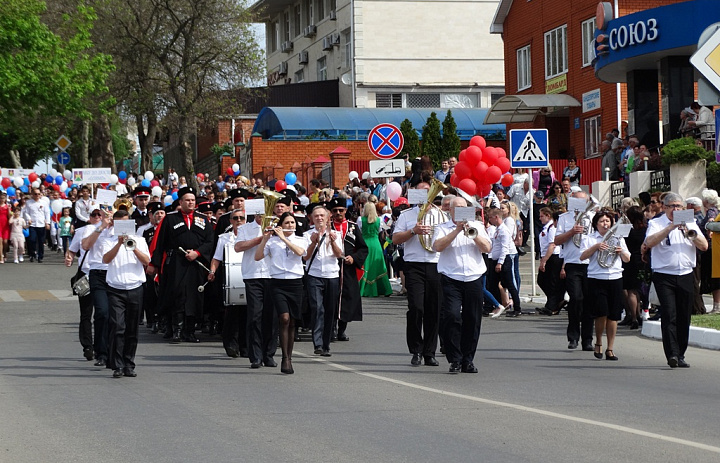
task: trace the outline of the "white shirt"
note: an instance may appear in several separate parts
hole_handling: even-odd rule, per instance
[[[36,200],[31,199],[26,201],[25,205],[22,210],[22,217],[28,222],[30,227],[45,227],[45,225],[50,223],[51,219],[50,208],[46,202],[41,200],[36,201]]]
[[[305,265],[311,265],[308,269],[308,275],[318,278],[339,278],[340,272],[340,267],[338,263],[338,258],[334,255],[329,234],[326,234],[325,238],[320,246],[316,246],[317,252],[314,259],[310,262],[311,256],[309,254]],[[335,232],[336,237],[335,242],[339,249],[343,249],[342,232]],[[309,248],[311,238],[317,231],[313,229],[305,232],[304,236],[307,240],[307,244]],[[322,234],[318,238],[318,243],[322,238]],[[328,227],[326,231],[331,230]]]
[[[75,215],[78,220],[85,222],[89,222],[93,200],[90,197],[87,201],[81,198],[75,201]]]
[[[78,258],[78,267],[82,261],[82,267],[80,268],[86,275],[89,271],[89,263],[87,258],[83,261],[83,256],[85,255],[86,251],[83,250],[81,245],[84,234],[82,233],[75,233],[72,240],[68,250],[75,253]],[[92,227],[94,225],[89,225]]]
[[[257,245],[245,251],[242,258],[242,267],[241,265],[242,276],[244,280],[253,279],[267,279],[271,277],[267,267],[266,259],[256,261],[254,257]],[[261,226],[254,221],[252,221],[238,228],[238,234],[236,238],[236,242],[241,242],[250,240],[262,236]]]
[[[433,252],[429,252],[423,248],[419,240],[418,235],[412,237],[404,243],[404,261],[408,262],[437,263],[439,258],[438,253]],[[412,229],[416,226],[420,207],[416,206],[402,212],[399,216],[395,224],[395,228],[394,233],[408,231]]]
[[[512,242],[510,232],[505,224],[501,223],[496,229],[494,234],[492,237],[492,249],[489,257],[493,260],[497,260],[499,264],[503,264],[506,256],[510,254]]]
[[[437,268],[439,273],[457,281],[468,282],[474,281],[481,277],[487,270],[482,253],[473,240],[467,237],[461,232],[452,242],[449,246],[439,253],[439,258]],[[434,236],[436,240],[450,234],[456,227],[455,222],[449,221],[435,227],[435,232]],[[489,240],[488,236],[484,229],[482,222],[474,221],[469,221],[469,226],[477,229],[479,236]]]
[[[557,228],[553,226],[553,221],[551,220],[546,224],[544,225],[539,236],[540,252],[541,257],[545,257],[550,244],[553,244],[556,234]],[[553,254],[559,255],[560,253],[561,246],[555,246]]]
[[[572,237],[565,242],[562,246],[562,255],[565,263],[576,264],[589,264],[589,259],[581,261],[579,256],[582,254],[582,250],[588,248],[587,241],[587,235],[582,235],[580,248],[574,245]],[[562,234],[573,228],[576,220],[574,210],[560,215],[557,226],[556,234]],[[591,218],[595,214],[589,213]]]
[[[130,290],[140,287],[146,280],[145,272],[143,265],[131,249],[130,251],[122,244],[112,261],[108,265],[106,279],[108,286],[120,290]],[[114,233],[114,227],[104,231],[103,234],[107,233],[106,237],[101,244],[101,251],[103,255],[109,252],[117,243],[117,237]],[[136,243],[136,249],[150,258],[148,247],[145,240],[136,236],[132,236]]]
[[[590,256],[587,274],[588,278],[591,278],[601,280],[614,280],[622,278],[623,267],[621,258],[618,255],[612,266],[608,268],[604,268],[599,265],[597,257],[599,251],[597,251]],[[583,250],[587,249],[597,243],[602,242],[604,238],[600,233],[596,231],[588,236],[586,242],[586,246]],[[624,252],[629,252],[623,238],[620,238],[620,245]]]
[[[115,186],[115,190],[118,194],[120,197],[120,195],[124,195],[128,193],[128,191],[125,185],[121,183],[117,183]]]
[[[230,244],[234,245],[237,239],[236,234],[231,231],[219,235],[218,240],[213,257],[213,259],[223,262],[224,260],[224,250],[226,245]]]
[[[298,279],[303,277],[304,271],[302,260],[302,256],[295,254],[278,236],[272,236],[265,245],[264,251],[270,276],[275,279]],[[286,238],[294,244],[300,246],[306,251],[308,246],[307,238],[293,235]]]
[[[530,195],[530,189],[526,193],[524,190],[523,181],[515,183],[512,185],[507,194],[511,201],[513,201],[524,216],[528,216],[531,198]]]
[[[94,245],[87,251],[88,253],[86,260],[89,270],[108,270],[108,264],[102,263],[102,255],[103,241],[111,238],[108,234],[108,229],[106,229],[101,232]],[[95,233],[96,227],[101,226],[89,224],[82,228],[83,233],[82,234],[84,239]]]
[[[675,229],[669,233],[668,237],[670,241],[669,245],[667,244],[668,240],[664,239],[657,245],[651,248],[651,265],[653,271],[673,275],[685,275],[691,272],[696,265],[696,249],[689,240],[685,238],[681,230]],[[648,228],[646,234],[646,238],[660,231],[671,223],[666,215],[648,221]],[[688,230],[695,230],[699,235],[701,232],[694,221],[686,224]]]
[[[518,252],[516,247],[514,243],[518,230],[516,221],[510,216],[509,216],[502,221],[506,226],[510,232],[511,236],[511,243],[510,250],[509,254],[517,254]]]

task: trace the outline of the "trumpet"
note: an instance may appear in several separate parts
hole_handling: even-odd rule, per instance
[[[688,229],[684,223],[682,227],[683,236],[687,239],[691,241],[694,241],[697,237],[698,233],[694,230]]]
[[[469,238],[472,239],[476,238],[478,234],[478,230],[474,227],[466,227],[464,230],[464,235]]]
[[[127,250],[132,251],[136,250],[136,242],[134,238],[131,238],[126,235],[123,244]]]

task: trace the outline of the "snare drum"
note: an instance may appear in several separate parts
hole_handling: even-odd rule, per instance
[[[224,252],[225,280],[223,288],[224,290],[224,305],[247,305],[246,293],[241,268],[242,264],[243,252],[235,252],[233,243],[225,245]]]

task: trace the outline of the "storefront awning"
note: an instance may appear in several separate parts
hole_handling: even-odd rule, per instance
[[[485,124],[503,124],[510,123],[531,122],[539,115],[545,115],[554,111],[554,110],[581,106],[580,102],[571,96],[566,94],[545,94],[541,95],[507,95],[502,97],[494,103],[486,115],[484,121]]]

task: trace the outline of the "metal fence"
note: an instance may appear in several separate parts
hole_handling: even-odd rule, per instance
[[[625,190],[625,184],[622,180],[617,182],[613,182],[611,185],[610,205],[613,210],[617,210],[620,208],[622,200],[626,197]]]
[[[656,171],[651,171],[650,182],[650,189],[653,191],[668,191],[670,188],[670,177],[669,170],[658,170]]]

